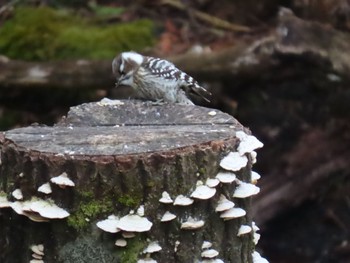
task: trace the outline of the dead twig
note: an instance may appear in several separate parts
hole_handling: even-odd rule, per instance
[[[212,25],[216,27],[220,28],[237,32],[245,32],[247,33],[253,31],[248,27],[236,24],[234,24],[219,18],[208,14],[197,10],[193,10],[193,15],[199,19]],[[187,7],[183,4],[177,0],[162,0],[162,4],[166,4],[181,10],[187,10]]]

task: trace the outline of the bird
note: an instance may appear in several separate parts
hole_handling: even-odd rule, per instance
[[[113,73],[116,78],[116,87],[122,85],[131,86],[136,92],[137,98],[153,101],[157,103],[176,103],[186,105],[194,105],[189,96],[190,94],[194,94],[200,97],[206,101],[210,102],[207,97],[211,97],[211,93],[201,86],[197,81],[187,74],[179,69],[172,63],[164,59],[142,55],[132,51],[127,52],[123,52],[114,58],[112,64]]]

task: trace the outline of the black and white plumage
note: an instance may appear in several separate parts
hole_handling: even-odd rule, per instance
[[[208,91],[199,85],[197,81],[187,74],[178,69],[174,64],[166,60],[158,58],[143,56],[135,52],[123,52],[112,61],[112,68],[117,80],[116,86],[121,85],[131,86],[140,98],[155,101],[160,101],[170,103],[175,103],[193,105],[193,102],[189,99],[188,94],[193,93],[208,101],[207,97],[211,95]]]

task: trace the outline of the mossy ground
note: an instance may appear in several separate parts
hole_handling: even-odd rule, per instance
[[[34,60],[65,59],[75,58],[98,59],[110,59],[120,52],[127,50],[133,50],[137,51],[153,45],[155,41],[153,33],[153,23],[149,20],[144,19],[125,24],[103,25],[97,25],[91,22],[86,18],[76,16],[66,11],[60,11],[46,7],[35,8],[25,7],[18,7],[15,11],[14,16],[9,20],[4,23],[0,29],[0,53],[13,59]]]

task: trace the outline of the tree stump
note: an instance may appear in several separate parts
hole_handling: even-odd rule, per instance
[[[250,215],[250,196],[258,192],[258,188],[251,183],[252,150],[263,145],[232,117],[219,111],[196,106],[170,105],[156,106],[146,102],[132,101],[111,101],[106,99],[96,103],[88,103],[72,108],[66,117],[53,127],[37,125],[11,130],[0,134],[1,159],[0,182],[0,262],[42,262],[129,262],[251,262],[256,231]]]

